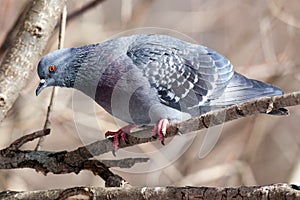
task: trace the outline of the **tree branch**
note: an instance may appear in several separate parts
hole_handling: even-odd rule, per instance
[[[165,200],[182,199],[187,199],[191,200],[202,199],[210,200],[221,199],[267,199],[271,200],[274,199],[287,199],[292,200],[300,198],[300,191],[292,188],[292,187],[286,184],[272,184],[274,185],[260,186],[252,186],[230,187],[223,188],[207,187],[133,187],[124,189],[122,188],[111,188],[89,187],[77,187],[65,189],[58,189],[42,191],[34,191],[24,192],[8,191],[0,193],[0,198],[4,200],[19,199],[19,200],[26,199],[42,199],[46,200],[55,199],[60,200],[72,197],[76,198],[81,197],[80,199],[107,199],[111,200],[116,199],[139,200],[150,199],[161,199]]]
[[[33,141],[33,140],[50,134],[50,129],[43,129],[45,130],[38,131],[33,133],[20,138],[16,140],[12,143],[11,144],[7,149],[10,150],[15,150],[19,149],[22,145],[28,142]]]
[[[28,168],[32,168],[45,174],[49,172],[56,174],[70,173],[73,172],[77,174],[82,170],[90,170],[96,175],[98,175],[108,182],[111,176],[115,180],[119,180],[118,185],[122,185],[124,180],[116,175],[112,174],[104,163],[106,162],[109,166],[123,166],[130,167],[134,164],[140,162],[145,162],[148,160],[144,158],[130,159],[126,159],[119,161],[106,161],[102,162],[95,160],[88,160],[95,156],[103,154],[113,150],[114,148],[111,141],[107,139],[95,142],[72,151],[61,151],[57,152],[43,151],[20,150],[19,147],[27,142],[44,135],[49,134],[49,130],[46,130],[28,135],[22,137],[14,142],[7,148],[0,150],[0,169]],[[297,105],[300,103],[300,91],[275,97],[265,97],[241,104],[208,113],[204,115],[171,125],[168,129],[166,137],[174,136],[179,132],[183,134],[212,126],[236,119],[252,115],[258,113],[264,113],[279,108]],[[128,142],[121,141],[119,147],[123,148],[156,140],[151,136],[151,132],[148,128],[128,135]]]
[[[108,168],[118,166],[120,167],[127,168],[132,167],[135,163],[142,162],[146,162],[149,160],[146,158],[134,158],[117,160],[113,161],[111,160],[107,160],[102,162],[98,160],[91,160],[87,159],[82,162],[77,162],[68,156],[72,157],[72,153],[68,154],[67,155],[67,151],[54,152],[44,151],[25,151],[18,149],[25,143],[46,135],[50,134],[50,129],[46,129],[44,130],[35,132],[31,134],[26,135],[20,138],[15,141],[8,147],[4,149],[0,150],[0,168],[3,169],[28,168],[31,168],[41,172],[45,175],[50,172],[57,174],[71,173],[73,172],[77,174],[83,170],[88,170],[92,172],[96,175],[101,177],[105,181],[105,185],[109,187],[119,187],[127,183],[126,181],[119,176],[112,173]],[[106,162],[109,166],[105,165]]]
[[[268,97],[264,97],[240,104],[207,113],[198,117],[192,118],[188,120],[171,125],[168,129],[165,137],[171,137],[179,134],[184,134],[214,126],[230,121],[260,113],[266,113],[272,111],[269,109],[276,109],[298,105],[300,104],[300,92],[292,92],[294,93],[285,94],[280,96]],[[111,141],[107,139],[95,142],[67,153],[71,153],[72,155],[77,157],[76,160],[78,161],[82,161],[89,158],[109,152],[114,150],[114,148]],[[123,148],[153,141],[157,140],[151,137],[151,128],[150,128],[135,132],[129,134],[127,138],[128,140],[125,142],[121,140],[120,143],[119,148]]]
[[[84,13],[91,9],[96,7],[99,4],[103,3],[106,0],[93,0],[93,1],[88,3],[81,8],[75,11],[66,17],[68,18],[67,23],[68,23],[75,19],[79,16],[80,16]]]
[[[46,46],[47,42],[51,35],[58,21],[62,9],[66,1],[56,0],[33,0],[25,16],[25,18],[16,36],[14,41],[9,48],[3,59],[3,62],[0,69],[0,121],[4,119],[8,111],[12,106],[17,98],[21,90],[26,84],[37,62]]]
[[[0,54],[1,54],[10,46],[14,39],[17,33],[17,31],[23,23],[25,16],[25,15],[30,8],[31,6],[31,2],[30,2],[26,4],[23,9],[20,13],[17,19],[6,35],[5,39],[3,43],[0,47]],[[68,24],[72,21],[73,21],[80,16],[91,9],[95,8],[97,5],[105,1],[106,0],[95,0],[91,2],[89,2],[81,8],[72,12],[72,13],[67,16],[67,24]],[[55,29],[52,35],[59,30],[59,25],[56,25]]]

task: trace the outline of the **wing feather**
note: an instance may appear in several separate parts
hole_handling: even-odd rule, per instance
[[[157,89],[159,98],[162,103],[178,110],[183,104],[188,108],[198,107],[208,102],[210,98],[215,98],[222,95],[222,91],[223,91],[233,75],[233,68],[229,61],[225,57],[206,47],[183,42],[176,39],[170,44],[166,45],[162,42],[160,43],[156,41],[144,40],[146,41],[131,45],[127,52],[128,55],[136,66],[143,71],[143,75],[147,77],[152,87]],[[178,43],[180,48],[175,45]]]

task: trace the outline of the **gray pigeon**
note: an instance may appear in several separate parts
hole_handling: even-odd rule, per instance
[[[154,131],[158,130],[158,135],[162,141],[169,122],[179,121],[203,114],[211,110],[245,102],[259,97],[281,95],[283,91],[272,85],[248,78],[234,71],[233,67],[229,60],[215,51],[207,47],[182,41],[171,36],[152,34],[146,35],[142,34],[117,38],[98,44],[94,44],[80,47],[57,50],[44,56],[39,63],[38,72],[40,83],[36,91],[36,96],[45,88],[49,86],[55,86],[75,88],[92,98],[110,114],[130,124],[125,128],[120,130],[113,135],[117,138],[125,132],[133,128],[132,124],[143,125],[156,125]],[[271,111],[275,114],[284,112],[284,110]]]

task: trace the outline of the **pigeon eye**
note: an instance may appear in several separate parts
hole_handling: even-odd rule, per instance
[[[55,72],[56,68],[56,66],[52,65],[50,66],[49,67],[49,72],[51,73]]]

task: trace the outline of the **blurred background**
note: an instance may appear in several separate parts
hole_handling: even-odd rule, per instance
[[[229,1],[215,0],[106,0],[74,18],[66,27],[65,48],[101,42],[113,37],[135,33],[162,33],[171,35],[187,41],[193,41],[216,50],[230,59],[237,71],[249,77],[271,83],[283,89],[286,93],[296,91],[300,89],[300,16],[300,2],[296,0],[255,0],[233,0]],[[300,107],[289,107],[290,115],[285,117],[268,116],[262,114],[230,122],[211,130],[217,139],[214,148],[203,155],[201,148],[206,137],[209,133],[205,130],[168,140],[163,148],[159,142],[140,145],[129,149],[119,150],[114,158],[111,153],[98,157],[102,159],[115,159],[129,157],[150,157],[149,163],[138,164],[132,169],[112,169],[131,184],[138,186],[164,186],[168,185],[181,186],[224,186],[261,185],[281,182],[300,183],[300,130],[299,126]],[[105,131],[118,129],[121,123],[115,120],[86,97],[69,89],[56,89],[53,110],[50,117],[52,133],[43,141],[41,149],[54,151],[73,150],[82,145],[104,138]],[[35,97],[35,90],[39,82],[37,74],[33,71],[31,80],[21,94],[6,118],[0,125],[0,149],[4,148],[17,138],[43,128],[51,90],[46,88],[40,96]],[[67,187],[81,185],[104,186],[104,181],[87,171],[78,174],[54,175],[50,173],[46,176],[31,169],[19,169],[15,170],[0,170],[0,190],[35,190]],[[25,0],[0,0],[0,45],[9,32],[29,1]],[[80,9],[92,1],[67,0],[68,15]],[[51,40],[45,53],[57,49],[57,32]],[[23,149],[34,149],[36,142],[25,144]],[[82,105],[89,104],[92,109],[82,109]]]

